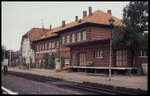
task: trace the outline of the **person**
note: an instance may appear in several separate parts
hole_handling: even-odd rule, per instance
[[[8,72],[8,68],[7,65],[4,65],[4,74],[5,76]]]

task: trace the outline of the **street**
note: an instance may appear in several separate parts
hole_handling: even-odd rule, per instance
[[[3,86],[8,89],[14,92],[18,92],[18,94],[48,94],[52,95],[55,94],[53,95],[57,94],[59,95],[72,94],[80,94],[79,92],[71,91],[66,89],[60,88],[58,88],[58,87],[54,85],[41,82],[31,80],[20,77],[18,77],[11,75],[3,75],[2,73],[2,82],[1,80],[2,86]]]

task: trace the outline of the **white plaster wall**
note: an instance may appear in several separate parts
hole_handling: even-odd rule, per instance
[[[32,58],[32,62],[33,64],[35,60],[34,59],[34,51],[31,49],[30,42],[29,38],[24,38],[22,46],[22,57],[23,55],[26,59],[26,63],[29,64],[30,62],[30,56]]]

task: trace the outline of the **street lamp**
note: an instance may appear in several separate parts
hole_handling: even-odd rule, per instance
[[[111,81],[111,71],[112,59],[112,32],[114,21],[111,17],[109,20],[109,23],[111,28],[111,32],[110,45],[110,57],[109,70],[109,81]]]

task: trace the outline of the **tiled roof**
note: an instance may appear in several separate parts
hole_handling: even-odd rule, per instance
[[[57,35],[54,33],[68,28],[69,28],[73,27],[77,25],[80,25],[84,23],[89,22],[98,24],[102,24],[109,25],[109,19],[112,18],[115,20],[114,25],[117,26],[123,26],[123,24],[121,20],[121,19],[115,17],[111,15],[100,10],[98,10],[92,13],[92,15],[88,16],[87,16],[81,19],[81,23],[80,24],[78,20],[76,23],[76,21],[66,24],[65,27],[60,26],[52,29],[52,30],[47,32],[47,33],[40,37],[40,39],[42,39],[54,36]]]
[[[48,30],[49,29],[44,29],[44,30],[40,28],[33,28],[24,35],[22,36],[29,36],[29,39],[32,41],[39,40],[41,36],[47,32]]]

